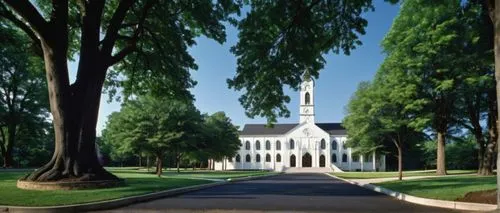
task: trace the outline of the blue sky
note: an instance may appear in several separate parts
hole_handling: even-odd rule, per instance
[[[326,56],[327,64],[316,81],[315,98],[316,122],[340,122],[346,114],[344,108],[352,94],[354,93],[359,82],[373,79],[376,71],[383,60],[384,56],[380,47],[380,42],[388,31],[399,10],[399,6],[390,4],[380,0],[375,0],[375,11],[364,14],[368,21],[367,33],[361,37],[363,45],[352,51],[350,56],[330,54]],[[196,60],[199,67],[198,71],[193,71],[192,76],[199,84],[191,90],[196,99],[195,104],[201,112],[213,113],[219,111],[224,111],[232,120],[235,125],[243,126],[248,123],[266,123],[266,118],[257,118],[251,119],[246,116],[243,109],[238,100],[241,93],[227,88],[226,79],[234,76],[236,71],[236,58],[229,52],[229,48],[237,43],[237,30],[231,27],[227,29],[227,42],[221,45],[216,42],[203,37],[197,39],[197,45],[191,48],[190,52]],[[114,111],[119,111],[120,103],[107,103],[107,95],[102,95],[97,131],[99,135],[104,126],[108,115]],[[288,106],[291,113],[291,117],[278,119],[278,123],[298,123],[299,97],[298,93],[285,87],[285,91],[292,99]],[[76,68],[75,63],[71,63],[70,68],[73,72]]]

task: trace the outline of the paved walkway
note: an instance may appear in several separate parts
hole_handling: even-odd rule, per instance
[[[392,177],[388,178],[382,178],[364,179],[349,179],[347,180],[353,181],[364,184],[373,183],[378,183],[382,182],[398,180],[398,177]],[[471,176],[476,175],[475,173],[473,174],[460,174],[454,175],[436,176],[417,176],[403,177],[403,180],[426,179],[427,178],[441,178],[445,177],[462,176]]]
[[[285,174],[257,180],[246,181],[214,187],[173,197],[132,205],[111,211],[114,212],[229,212],[355,212],[456,212],[451,210],[423,206],[400,201],[376,192],[332,178],[323,174],[298,174]]]

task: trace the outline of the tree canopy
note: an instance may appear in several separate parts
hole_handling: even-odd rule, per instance
[[[323,56],[329,52],[350,54],[352,49],[361,44],[359,36],[365,34],[366,20],[362,17],[362,13],[373,9],[372,2],[368,0],[330,1],[310,0],[304,1],[269,0],[265,1],[248,1],[249,11],[246,15],[237,25],[239,32],[239,41],[230,51],[237,56],[237,72],[235,77],[228,80],[229,88],[246,91],[239,99],[248,116],[252,118],[256,116],[266,117],[270,123],[276,122],[277,117],[288,117],[290,113],[285,105],[290,102],[290,97],[284,94],[282,85],[287,85],[296,90],[298,89],[303,76],[306,71],[316,78],[326,62]]]

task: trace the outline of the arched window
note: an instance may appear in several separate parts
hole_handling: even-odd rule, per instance
[[[239,162],[237,163],[241,162],[241,158],[239,154],[237,154],[235,158],[236,158],[236,162]]]
[[[278,141],[276,141],[276,150],[281,150],[281,143],[278,139]]]
[[[320,148],[324,150],[326,147],[326,143],[324,139],[322,139],[320,143]]]
[[[228,157],[228,162],[233,162],[233,158],[232,157]]]
[[[260,162],[260,155],[258,153],[256,156],[256,162]]]
[[[336,163],[337,162],[337,158],[336,154],[332,154],[331,159],[332,163]]]
[[[347,149],[345,140],[342,144],[344,144],[342,146],[343,150],[346,150]]]
[[[342,156],[342,162],[347,162],[347,154],[344,153]]]
[[[247,154],[246,157],[245,161],[246,159],[246,162],[251,162],[251,158],[249,154]]]
[[[373,160],[373,156],[374,155],[370,154],[366,157],[366,160],[364,157],[364,162],[372,162]]]
[[[281,156],[282,155],[278,154],[276,156],[276,162],[281,162]]]
[[[266,158],[265,161],[267,162],[271,162],[271,158],[270,154],[266,154]]]
[[[305,104],[308,105],[310,104],[310,94],[307,92],[306,91],[305,98]]]
[[[331,146],[332,146],[332,150],[337,150],[337,141],[333,140]]]
[[[257,140],[255,145],[255,149],[258,150],[260,150],[260,142],[261,141]]]
[[[245,148],[246,150],[250,150],[250,143],[251,142],[247,141],[245,143]]]
[[[266,150],[270,150],[271,148],[271,144],[269,140],[266,140],[266,142],[265,146]]]
[[[352,154],[352,162],[359,162],[359,160],[360,158],[358,154]]]
[[[290,139],[290,149],[293,150],[295,145],[294,142],[294,140],[292,139]]]

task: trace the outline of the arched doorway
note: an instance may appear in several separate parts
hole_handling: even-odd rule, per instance
[[[323,155],[321,155],[319,159],[319,166],[321,167],[325,167],[325,156]]]
[[[296,159],[295,155],[291,155],[290,158],[290,167],[296,167]]]
[[[312,156],[308,153],[307,153],[303,155],[302,160],[302,167],[312,167]]]

